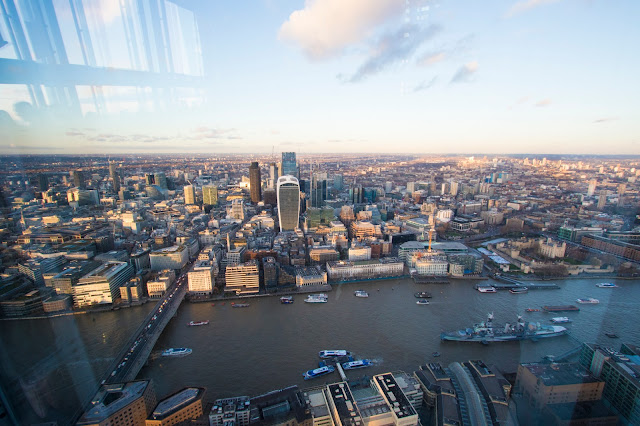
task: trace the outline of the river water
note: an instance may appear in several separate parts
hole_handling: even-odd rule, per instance
[[[539,361],[546,354],[560,355],[585,341],[606,344],[619,348],[620,342],[639,343],[640,329],[635,323],[640,314],[640,283],[633,281],[614,281],[621,287],[612,289],[595,288],[595,284],[604,280],[586,279],[556,281],[561,290],[539,290],[517,295],[504,291],[493,294],[476,292],[473,281],[455,281],[450,284],[419,285],[408,279],[335,285],[327,304],[306,304],[303,296],[296,296],[294,304],[282,305],[276,297],[250,299],[248,308],[232,308],[229,303],[184,303],[157,342],[154,354],[169,347],[190,347],[194,353],[182,358],[153,357],[138,378],[152,378],[159,399],[189,384],[207,387],[207,399],[244,395],[252,396],[294,384],[304,387],[339,380],[337,373],[310,381],[302,381],[302,372],[318,366],[317,352],[324,349],[345,349],[355,353],[355,357],[375,359],[375,367],[347,372],[349,379],[395,370],[411,371],[432,358],[434,350],[442,355],[435,360],[445,364],[479,358],[506,372],[515,372],[519,362]],[[76,394],[86,394],[97,387],[97,378],[153,305],[111,312],[41,320],[1,322],[2,384],[21,413],[33,412],[29,419],[66,418],[75,408]],[[552,316],[569,316],[574,322],[564,325],[571,330],[570,336],[533,341],[482,344],[465,342],[440,342],[440,332],[461,329],[483,320],[490,311],[494,313],[496,323],[514,322],[518,313],[527,320],[549,324]],[[526,308],[575,303],[582,311],[563,313],[525,312]],[[413,293],[426,290],[434,294],[428,306],[417,305]],[[38,386],[45,396],[38,399],[19,397],[20,389],[31,391]],[[576,298],[596,297],[601,302],[596,305],[577,305]],[[210,325],[189,328],[188,321],[210,320]],[[358,298],[352,293],[360,288],[369,291],[370,298]],[[18,379],[19,375],[39,378],[35,385]],[[604,332],[616,332],[621,339],[609,339]]]

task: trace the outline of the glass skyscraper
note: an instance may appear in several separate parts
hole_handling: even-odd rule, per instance
[[[278,201],[278,211],[280,230],[283,231],[291,231],[298,228],[300,207],[300,186],[297,178],[287,175],[279,178],[277,183]]]
[[[298,178],[298,174],[296,158],[296,152],[282,152],[282,161],[281,166],[282,176],[289,175]]]

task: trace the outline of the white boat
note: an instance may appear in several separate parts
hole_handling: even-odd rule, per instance
[[[367,359],[362,359],[364,360],[359,360],[347,362],[342,364],[343,369],[346,370],[362,368],[368,367],[373,365],[372,361]]]
[[[192,321],[187,324],[190,326],[197,326],[208,325],[209,323],[209,321],[207,320],[203,321],[200,321],[196,322]]]
[[[598,304],[599,302],[599,300],[594,298],[581,298],[577,299],[577,302],[581,304]]]
[[[354,292],[354,294],[356,297],[360,297],[364,298],[369,297],[369,295],[366,291],[362,290],[358,290]]]
[[[304,302],[309,303],[327,303],[329,297],[325,294],[310,294],[304,301]]]
[[[612,283],[600,283],[596,284],[596,287],[603,288],[614,288],[618,287],[618,286]]]
[[[567,317],[555,317],[551,319],[552,324],[553,323],[568,323],[573,321]]]
[[[303,374],[304,379],[307,380],[327,374],[332,373],[336,369],[332,366],[324,366],[319,368],[311,370],[310,370],[304,373]]]
[[[171,348],[162,352],[162,356],[170,357],[168,356],[177,357],[184,356],[188,355],[192,353],[192,349],[188,348]]]
[[[323,350],[318,353],[319,358],[331,358],[344,356],[348,356],[351,352],[344,350]]]
[[[498,291],[492,286],[478,286],[477,289],[479,292],[484,293],[495,293]]]
[[[416,304],[421,305],[429,305],[429,301],[425,299],[421,299],[421,300],[416,301]]]

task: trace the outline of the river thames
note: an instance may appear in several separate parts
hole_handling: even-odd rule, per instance
[[[450,284],[415,284],[409,279],[337,285],[333,287],[326,304],[304,304],[304,295],[296,296],[293,304],[281,305],[277,296],[249,299],[250,307],[233,309],[229,303],[183,303],[157,343],[148,366],[142,369],[138,378],[152,378],[158,400],[185,386],[206,386],[208,400],[239,395],[253,396],[290,385],[309,386],[341,380],[337,373],[310,381],[303,381],[301,373],[318,366],[317,352],[324,349],[345,349],[354,353],[356,358],[375,359],[375,367],[347,372],[349,379],[395,370],[413,371],[426,361],[435,360],[445,365],[451,362],[481,359],[505,372],[515,372],[519,362],[539,361],[545,355],[560,355],[585,341],[606,344],[618,348],[621,342],[639,343],[640,329],[635,323],[640,314],[640,284],[636,281],[613,280],[620,288],[607,289],[597,288],[598,279],[557,280],[560,290],[538,290],[516,295],[504,290],[494,294],[477,292],[472,281],[454,281]],[[24,420],[67,419],[77,408],[77,400],[95,389],[110,361],[153,306],[149,305],[117,311],[39,320],[1,321],[2,385]],[[484,320],[489,312],[494,312],[496,324],[513,323],[519,313],[528,321],[548,324],[553,316],[567,316],[574,321],[565,325],[571,332],[569,336],[533,341],[482,344],[466,342],[440,342],[440,332],[465,328]],[[581,311],[564,313],[525,312],[526,308],[574,303]],[[158,352],[171,347],[187,347],[193,350],[191,355],[180,358],[157,357]],[[429,305],[417,305],[413,293],[428,290],[433,296]],[[599,298],[599,305],[576,304],[576,298]],[[370,298],[356,298],[354,290],[368,290]],[[189,321],[211,321],[207,326],[188,327]],[[615,332],[621,339],[606,338],[604,332]],[[432,359],[434,350],[442,355]],[[30,396],[18,396],[22,391]]]

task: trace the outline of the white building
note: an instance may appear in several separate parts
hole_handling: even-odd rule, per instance
[[[356,261],[371,260],[371,246],[353,246],[348,249],[348,261]]]
[[[296,270],[296,286],[299,288],[307,286],[314,286],[323,285],[327,284],[327,273],[323,272],[318,269],[314,267],[297,267]]]
[[[147,291],[150,298],[157,298],[162,297],[167,290],[175,280],[175,272],[172,270],[164,270],[155,280],[151,280],[147,282]]]
[[[425,253],[417,252],[411,257],[415,257],[415,269],[419,275],[432,276],[446,276],[448,273],[448,261],[445,254],[438,252],[430,252]]]
[[[214,264],[209,260],[198,260],[195,264],[192,270],[188,274],[188,292],[192,295],[209,295],[212,293],[214,285]]]
[[[78,283],[72,287],[74,302],[75,307],[82,307],[97,304],[110,304],[120,297],[120,287],[124,284],[128,282],[133,275],[133,267],[125,262],[110,261],[103,264],[78,280]]]
[[[232,266],[227,266],[225,274],[226,283],[225,288],[225,292],[234,292],[238,295],[242,295],[259,294],[259,273],[257,261],[252,260],[245,263]]]
[[[333,261],[327,263],[327,268],[328,278],[333,281],[349,280],[363,278],[372,278],[392,276],[398,276],[403,274],[404,264],[397,258],[382,258],[384,259],[355,262],[347,261]]]
[[[166,269],[182,269],[187,263],[189,259],[189,253],[187,247],[181,245],[179,246],[174,246],[157,250],[150,253],[150,263],[152,271],[160,271]]]

